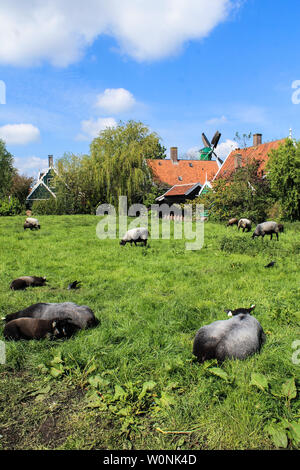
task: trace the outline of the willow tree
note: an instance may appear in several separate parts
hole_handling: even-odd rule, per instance
[[[93,170],[93,187],[97,189],[99,202],[107,202],[117,206],[118,202],[119,196],[127,196],[128,200],[128,204],[142,202],[147,193],[151,189],[152,183],[152,177],[151,172],[146,162],[146,159],[153,158],[165,158],[165,148],[161,145],[159,136],[154,132],[150,132],[149,128],[140,122],[136,122],[131,120],[126,123],[121,122],[114,128],[108,128],[102,131],[91,143],[91,159]]]

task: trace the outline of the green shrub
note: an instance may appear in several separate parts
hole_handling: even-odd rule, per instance
[[[18,200],[18,199],[12,197],[10,198],[11,199],[7,198],[0,199],[0,216],[8,216],[17,215],[21,213],[24,208],[23,207]]]
[[[32,209],[33,213],[37,215],[58,215],[57,212],[57,204],[56,200],[52,197],[51,199],[35,201],[33,202]]]

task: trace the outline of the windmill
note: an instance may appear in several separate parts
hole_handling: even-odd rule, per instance
[[[202,133],[202,139],[203,143],[205,146],[204,148],[200,150],[200,160],[211,160],[213,154],[216,158],[219,164],[222,165],[223,161],[214,151],[218,144],[221,136],[221,133],[217,130],[213,137],[211,142],[211,144],[204,133]]]

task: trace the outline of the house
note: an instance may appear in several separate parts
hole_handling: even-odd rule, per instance
[[[175,185],[170,189],[162,195],[155,200],[161,203],[167,203],[168,205],[184,203],[186,199],[192,200],[199,195],[201,188],[201,183],[192,183],[190,184],[185,184]]]
[[[262,134],[253,134],[253,145],[249,147],[242,149],[239,148],[232,151],[228,156],[218,171],[213,179],[214,180],[221,178],[228,178],[235,171],[239,168],[252,161],[256,160],[261,162],[258,169],[258,173],[263,176],[265,171],[266,164],[268,160],[270,152],[278,147],[285,142],[285,138],[278,140],[270,142],[262,143]]]
[[[53,197],[56,198],[54,181],[53,180],[57,173],[53,165],[53,156],[49,154],[48,159],[48,168],[43,171],[39,173],[37,182],[36,183],[31,190],[26,199],[26,204],[27,208],[31,207],[34,201],[39,200],[44,200],[49,199]]]
[[[185,184],[200,183],[201,187],[207,180],[211,181],[216,174],[219,168],[217,161],[213,160],[190,160],[178,159],[178,147],[171,147],[170,152],[170,159],[148,159],[147,163],[153,174],[154,181],[168,185],[171,187],[180,184]]]

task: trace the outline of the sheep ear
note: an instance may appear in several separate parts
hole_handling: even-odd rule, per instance
[[[256,307],[255,303],[254,305],[253,303],[250,308],[252,310]]]
[[[227,313],[228,313],[228,317],[232,317],[233,316],[232,311],[228,310]]]
[[[54,321],[52,323],[52,327],[55,328],[57,323],[58,322]]]

